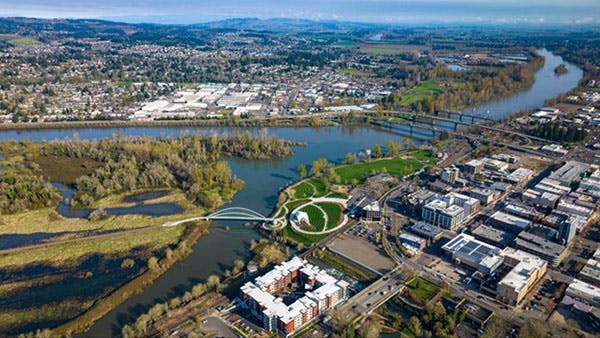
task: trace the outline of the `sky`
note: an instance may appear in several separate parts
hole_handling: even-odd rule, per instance
[[[232,18],[250,17],[265,18],[302,18],[307,19],[386,23],[503,23],[572,24],[577,23],[600,24],[600,0],[406,0],[329,0],[325,1],[307,0],[140,0],[104,0],[100,1],[84,0],[0,0],[0,16],[19,16],[49,18],[98,18],[129,22],[149,22],[182,24],[197,23]]]

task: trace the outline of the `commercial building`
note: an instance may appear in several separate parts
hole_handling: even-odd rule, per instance
[[[315,319],[325,311],[334,307],[347,297],[348,283],[342,280],[338,280],[317,267],[298,257],[293,257],[292,259],[277,266],[272,270],[264,275],[256,278],[253,282],[246,283],[241,289],[241,301],[243,306],[249,309],[252,314],[262,321],[264,330],[276,332],[280,337],[289,337]],[[290,295],[299,295],[298,288],[305,292],[299,297],[293,297],[287,304],[281,296],[285,290],[294,286],[298,289]]]
[[[600,288],[585,282],[577,279],[573,279],[566,291],[566,295],[572,298],[579,300],[596,308],[600,307]]]
[[[533,205],[537,205],[547,207],[554,208],[561,196],[559,195],[547,192],[542,192],[535,190],[531,189],[527,189],[522,193],[522,197],[523,201]]]
[[[461,233],[443,246],[442,249],[446,252],[452,255],[452,260],[458,264],[463,264],[477,270],[486,275],[490,274],[502,264],[503,258],[498,254],[502,251],[494,246],[487,244],[476,239],[472,236],[467,234]]]
[[[567,194],[571,191],[569,185],[564,185],[561,181],[547,177],[540,181],[533,189],[542,193],[547,192],[558,195],[563,196]]]
[[[421,216],[424,221],[443,228],[454,230],[463,223],[466,217],[464,209],[457,205],[452,204],[448,201],[439,197],[423,206]]]
[[[550,265],[556,267],[563,260],[567,253],[566,247],[562,245],[555,243],[530,233],[524,232],[524,231],[519,234],[515,240],[515,244],[518,249],[525,251],[540,257],[548,261]]]
[[[415,251],[420,251],[426,248],[427,244],[427,240],[424,238],[408,233],[402,233],[399,235],[399,239],[402,244],[409,247],[409,249],[413,249]]]
[[[576,161],[568,161],[562,166],[558,169],[550,174],[548,178],[558,181],[565,186],[568,187],[574,182],[579,180],[582,174],[588,170],[590,166],[589,164]]]
[[[469,191],[469,195],[474,198],[478,200],[484,205],[488,205],[494,202],[496,199],[498,195],[497,191],[487,188],[474,188]]]
[[[541,151],[546,154],[553,156],[564,156],[564,155],[568,154],[568,150],[567,150],[563,147],[561,145],[555,144],[549,144],[551,145],[546,145],[542,147],[541,146]]]
[[[482,171],[480,170],[483,168],[483,164],[482,160],[474,159],[470,161],[466,163],[465,162],[464,168],[466,173],[473,175],[473,174],[477,174]]]
[[[534,171],[530,169],[524,168],[518,168],[511,173],[506,176],[507,181],[517,186],[524,186],[533,177]]]
[[[581,206],[566,202],[562,200],[557,204],[556,210],[561,211],[568,214],[581,216],[587,219],[591,216],[594,210]]]
[[[409,231],[419,236],[427,239],[430,243],[438,240],[442,235],[444,230],[442,228],[435,226],[422,222],[417,222],[409,227]]]
[[[447,183],[454,184],[458,178],[459,176],[459,169],[454,166],[450,166],[443,169],[441,175],[441,179],[442,181]]]
[[[447,194],[444,198],[449,204],[454,205],[458,205],[464,209],[465,219],[472,215],[479,211],[480,207],[480,201],[474,198],[461,194],[452,192],[452,193]]]
[[[506,172],[509,168],[509,164],[503,161],[488,158],[484,158],[482,161],[485,169],[491,170],[493,171]]]
[[[547,269],[547,262],[540,258],[522,251],[510,248],[506,248],[502,253],[504,257],[504,264],[508,265],[513,267],[503,279],[498,283],[497,294],[497,299],[509,305],[518,305],[524,298],[538,281],[543,277]]]
[[[516,237],[516,235],[512,233],[483,224],[475,229],[471,232],[473,236],[480,240],[484,242],[500,248],[504,248],[511,244]]]
[[[497,211],[489,217],[486,223],[496,228],[517,234],[522,231],[527,230],[531,225],[531,221],[517,216],[500,211]]]
[[[514,203],[510,203],[505,205],[503,209],[504,212],[517,216],[533,221],[537,221],[543,217],[543,214],[539,212],[534,208],[523,204]]]
[[[583,269],[579,272],[578,277],[581,280],[589,283],[595,285],[600,285],[600,261],[599,261],[591,257],[586,263]]]

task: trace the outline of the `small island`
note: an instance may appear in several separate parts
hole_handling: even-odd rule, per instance
[[[568,70],[565,65],[565,64],[560,63],[554,70],[555,74],[560,75],[564,74],[568,72]]]

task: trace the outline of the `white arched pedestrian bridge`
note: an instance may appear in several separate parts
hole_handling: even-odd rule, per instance
[[[272,222],[277,219],[268,217],[267,217],[253,210],[247,208],[239,207],[231,207],[227,208],[221,209],[215,212],[205,216],[200,216],[172,222],[168,222],[162,225],[165,226],[172,226],[179,225],[184,223],[196,221],[219,220],[236,220],[245,221],[268,222]]]

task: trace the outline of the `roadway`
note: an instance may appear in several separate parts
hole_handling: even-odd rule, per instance
[[[354,318],[370,313],[395,296],[403,291],[405,281],[402,275],[401,269],[398,268],[388,273],[346,301],[346,302],[341,308],[346,311]]]

